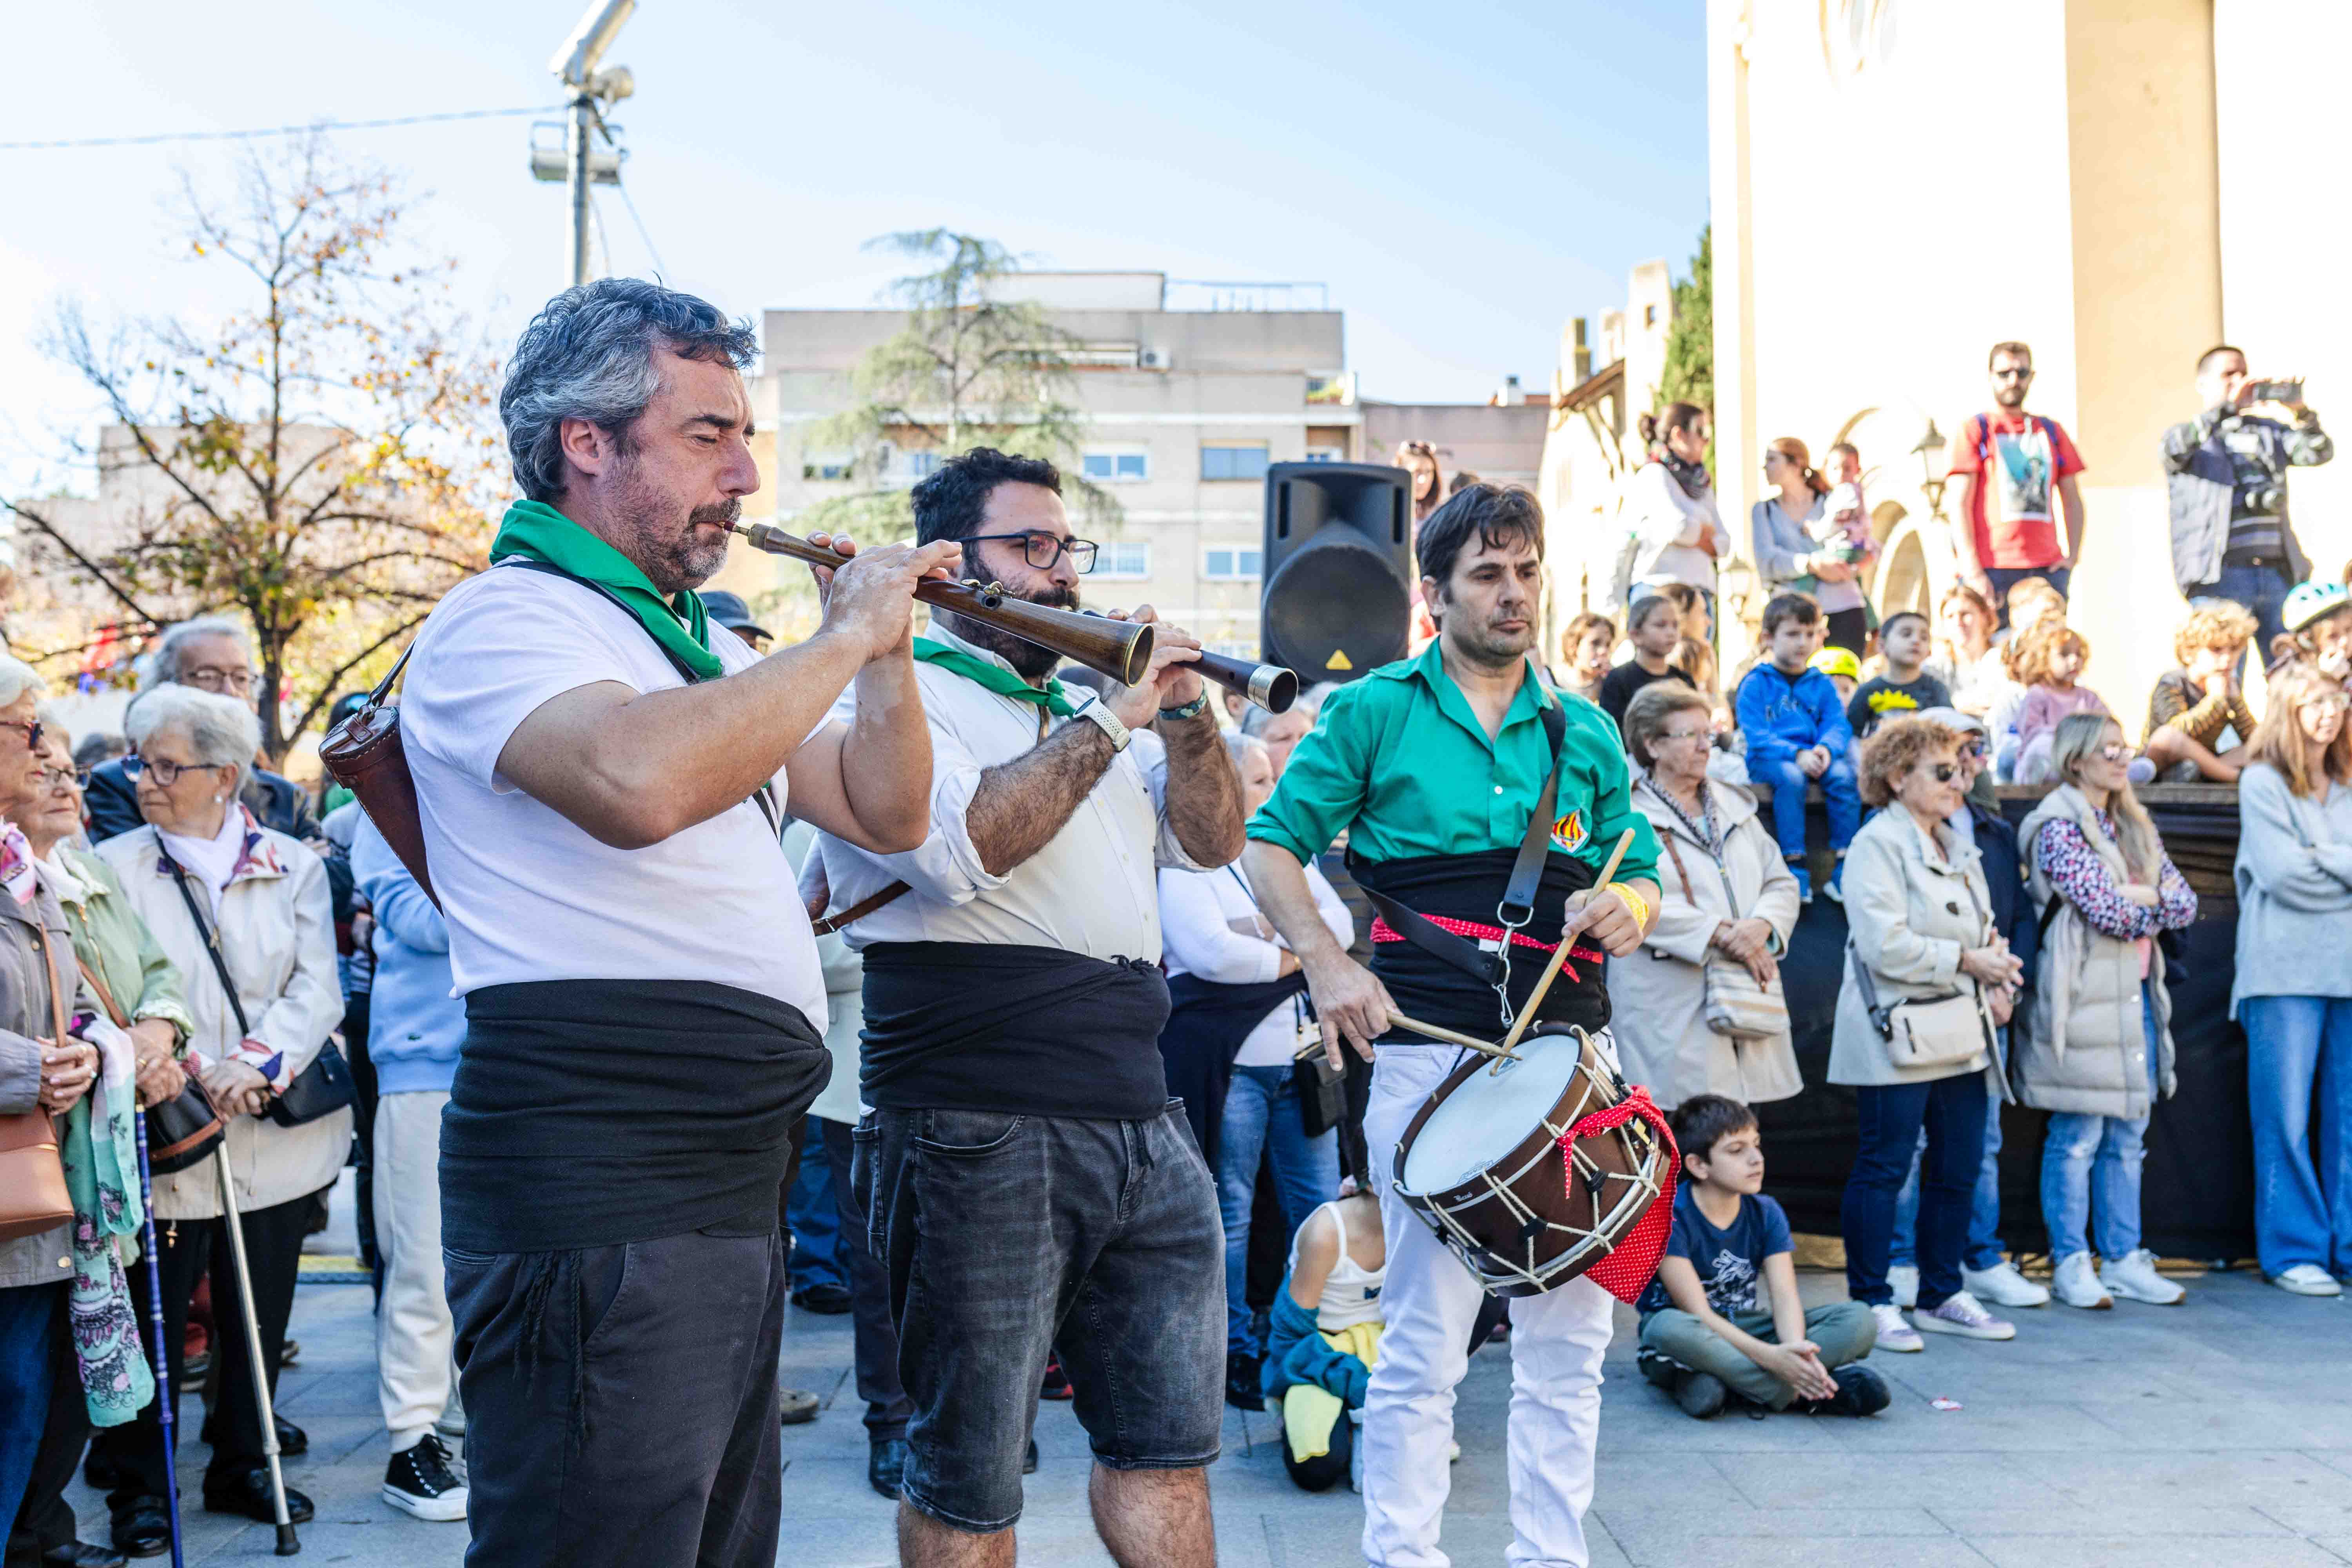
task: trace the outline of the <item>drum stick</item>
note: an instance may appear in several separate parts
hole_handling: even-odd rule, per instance
[[[1497,1058],[1507,1057],[1517,1059],[1516,1056],[1491,1043],[1461,1033],[1418,1021],[1393,1011],[1391,1016],[1391,1024],[1422,1035]],[[1296,1054],[1295,1059],[1304,1059],[1324,1049],[1321,1042],[1306,1043]]]
[[[1517,1019],[1502,1043],[1502,1051],[1508,1052],[1515,1047],[1534,1019],[1540,1003],[1568,957],[1572,942],[1565,936],[1558,944],[1526,1004],[1520,1008]],[[1593,884],[1592,890],[1595,894],[1608,886],[1634,838],[1634,830],[1629,827],[1622,835],[1611,856]]]

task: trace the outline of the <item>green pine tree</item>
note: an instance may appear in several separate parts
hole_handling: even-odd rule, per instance
[[[1702,227],[1697,250],[1691,259],[1689,277],[1674,283],[1671,295],[1671,313],[1657,406],[1685,401],[1706,410],[1712,426],[1714,402],[1711,226]]]

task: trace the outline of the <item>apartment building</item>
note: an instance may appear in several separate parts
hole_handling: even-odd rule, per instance
[[[1006,280],[1079,343],[1071,397],[1086,416],[1084,471],[1118,500],[1120,521],[1101,528],[1099,564],[1083,591],[1091,605],[1149,605],[1224,651],[1255,654],[1264,474],[1276,461],[1357,460],[1366,453],[1353,380],[1346,369],[1342,313],[1324,307],[1321,285],[1183,283],[1157,273],[1034,273]],[[870,310],[781,310],[765,312],[763,370],[754,391],[761,418],[776,432],[770,481],[746,511],[772,510],[782,523],[820,500],[853,491],[842,455],[810,449],[804,433],[851,401],[850,372],[866,353],[903,329],[904,312]],[[730,563],[724,584],[755,594],[799,567],[758,556]],[[937,465],[941,453],[900,449],[887,456],[885,483],[911,484]]]

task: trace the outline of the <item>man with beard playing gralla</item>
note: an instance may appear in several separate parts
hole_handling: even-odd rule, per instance
[[[1364,1559],[1375,1568],[1444,1568],[1437,1539],[1448,1486],[1453,1402],[1483,1289],[1391,1189],[1396,1148],[1411,1120],[1459,1059],[1458,1051],[1391,1026],[1395,1012],[1490,1039],[1526,1002],[1557,941],[1572,947],[1538,1016],[1601,1032],[1610,1018],[1601,958],[1636,951],[1658,907],[1654,835],[1629,798],[1629,766],[1615,727],[1592,702],[1546,689],[1530,662],[1542,595],[1543,518],[1526,491],[1477,483],[1454,495],[1418,531],[1423,597],[1439,620],[1440,637],[1419,656],[1376,668],[1331,696],[1270,799],[1249,822],[1245,872],[1265,910],[1297,954],[1334,1064],[1343,1039],[1376,1064],[1365,1128],[1388,1247],[1383,1334],[1363,1415]],[[1514,1384],[1508,1446],[1514,1565],[1587,1563],[1582,1518],[1592,1496],[1601,1360],[1612,1333],[1612,1297],[1580,1277],[1544,1294],[1509,1300]],[[1346,830],[1351,868],[1381,913],[1370,972],[1349,960],[1318,918],[1300,868]],[[1536,890],[1507,910],[1516,861],[1556,767],[1558,779]],[[1634,834],[1616,880],[1594,891],[1597,868],[1627,828]],[[1507,969],[1496,958],[1510,925]]]
[[[1169,1099],[1157,1039],[1171,1005],[1161,972],[1156,868],[1214,868],[1235,859],[1243,845],[1242,790],[1197,672],[1198,640],[1163,625],[1142,680],[1094,694],[1050,679],[1057,656],[959,616],[938,611],[913,651],[932,743],[929,837],[918,850],[888,855],[821,837],[824,875],[865,971],[861,1098],[874,1109],[856,1130],[854,1179],[890,1282],[904,1386],[913,1403],[898,1521],[901,1561],[923,1568],[1013,1563],[1024,1461],[1048,1350],[1057,1344],[1096,1461],[1088,1490],[1097,1532],[1121,1568],[1210,1568],[1214,1557],[1206,1477],[1222,1429],[1224,1321],[1222,1234],[1215,1190],[1178,1101]],[[918,534],[927,548],[961,541],[963,573],[1034,604],[1072,609],[1096,547],[1071,535],[1053,464],[980,448],[951,459],[911,492]],[[1166,745],[1164,779],[1139,768],[1129,742],[1148,725]]]

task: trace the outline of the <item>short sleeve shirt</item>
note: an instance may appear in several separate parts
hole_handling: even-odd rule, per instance
[[[521,721],[552,698],[584,686],[613,681],[643,693],[680,687],[683,679],[643,625],[590,588],[542,572],[493,568],[445,596],[420,636],[401,694],[402,733],[417,791],[432,878],[446,914],[456,994],[496,984],[563,979],[692,980],[726,984],[784,1001],[815,1022],[825,1018],[825,994],[813,934],[791,866],[761,807],[749,799],[654,845],[635,851],[604,845],[498,772],[499,758]],[[729,675],[749,668],[760,658],[731,633],[713,625],[709,643]]]
[[[1784,1211],[1775,1199],[1760,1194],[1743,1194],[1738,1215],[1728,1227],[1717,1228],[1696,1206],[1693,1184],[1678,1185],[1667,1255],[1686,1259],[1696,1272],[1709,1305],[1724,1317],[1769,1310],[1769,1295],[1762,1283],[1763,1267],[1769,1256],[1793,1251],[1792,1237]],[[1675,1304],[1662,1282],[1654,1281],[1637,1305],[1644,1316]]]
[[[2071,439],[2055,420],[2005,410],[1970,417],[1951,447],[1950,474],[1970,476],[1970,524],[1980,565],[2006,569],[2047,568],[2063,561],[2053,517],[2054,494],[2060,480],[2084,470],[2084,465]]]

